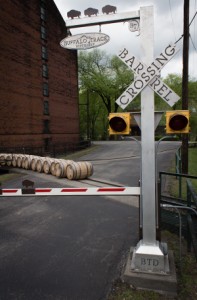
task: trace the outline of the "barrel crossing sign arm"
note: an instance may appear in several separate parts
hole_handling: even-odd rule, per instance
[[[148,67],[143,63],[138,60],[134,55],[129,54],[129,51],[125,48],[121,51],[118,57],[134,71],[137,75],[135,79],[122,95],[115,102],[124,110],[128,104],[148,85],[167,103],[172,106],[181,98],[175,93],[158,77],[161,70],[167,63],[180,49],[177,49],[175,45],[168,45],[165,49]]]

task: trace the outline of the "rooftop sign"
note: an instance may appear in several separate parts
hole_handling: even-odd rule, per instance
[[[69,36],[63,39],[60,43],[60,44],[63,48],[79,50],[83,50],[101,46],[109,42],[110,38],[109,36],[103,33],[82,33],[84,34],[79,34],[71,36]]]

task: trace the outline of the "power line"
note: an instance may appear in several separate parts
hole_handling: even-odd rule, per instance
[[[195,18],[197,14],[197,11],[196,11],[192,19],[189,24],[189,28]]]
[[[193,47],[197,53],[197,50],[194,43],[192,38],[191,35],[189,36],[192,43]]]

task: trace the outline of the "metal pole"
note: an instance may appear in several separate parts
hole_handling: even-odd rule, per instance
[[[180,259],[180,266],[181,268],[182,252],[182,226],[181,215],[179,211],[180,208],[180,210],[184,209],[189,210],[195,213],[197,217],[197,211],[194,209],[190,207],[182,206],[167,204],[161,204],[161,207],[166,208],[170,208],[174,209],[178,212],[179,218],[179,239],[180,247],[179,251]]]
[[[160,215],[159,211],[160,199],[158,191],[158,184],[161,184],[161,180],[159,183],[158,181],[158,163],[157,158],[159,146],[161,141],[165,140],[165,139],[169,138],[169,136],[165,136],[160,139],[159,140],[155,146],[155,172],[156,188],[156,204],[155,202],[156,208],[156,227],[158,228],[158,232],[160,230],[159,225],[159,215]],[[172,138],[176,138],[176,136],[172,136]],[[161,190],[161,187],[160,188]]]

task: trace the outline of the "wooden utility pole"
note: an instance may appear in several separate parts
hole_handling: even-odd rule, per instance
[[[182,84],[182,109],[184,110],[188,110],[188,80],[189,74],[188,70],[189,54],[189,0],[184,0],[184,21],[183,30],[184,34],[183,39],[183,63]],[[187,174],[188,174],[188,134],[182,134],[182,173]]]

